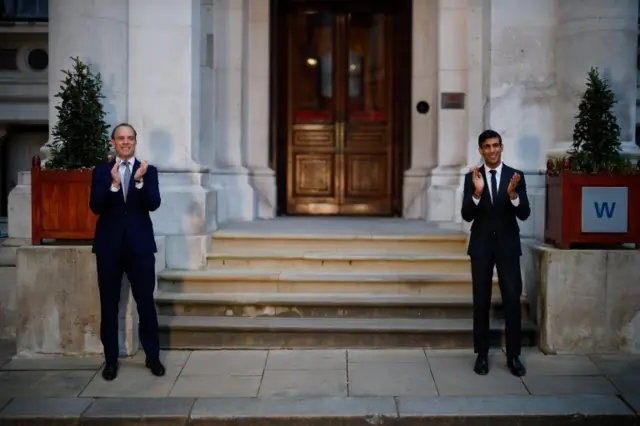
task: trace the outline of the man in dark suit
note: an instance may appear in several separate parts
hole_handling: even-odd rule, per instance
[[[484,375],[489,373],[488,354],[490,343],[490,330],[489,326],[494,265],[498,272],[499,286],[504,307],[507,361],[507,366],[513,375],[520,377],[526,375],[526,369],[519,359],[521,348],[521,304],[522,282],[520,266],[521,247],[519,226],[516,219],[525,220],[530,216],[530,208],[524,176],[521,172],[503,164],[501,157],[503,146],[501,136],[493,130],[485,130],[478,138],[479,151],[484,161],[484,165],[466,174],[465,178],[461,213],[464,220],[468,222],[473,221],[467,254],[470,255],[473,286],[474,328],[474,352],[478,355],[473,369],[477,374]]]
[[[145,365],[155,376],[163,376],[166,371],[159,358],[158,322],[154,299],[155,281],[155,254],[157,250],[150,213],[161,205],[157,169],[145,161],[141,162],[134,157],[137,133],[131,125],[124,123],[115,127],[110,138],[117,156],[116,161],[99,165],[93,170],[90,203],[91,210],[99,216],[96,227],[93,250],[96,255],[98,282],[101,306],[101,339],[104,348],[105,364],[102,375],[105,380],[116,379],[118,371],[118,319],[122,277],[125,272],[131,284],[131,290],[136,303],[139,316],[139,336],[146,355]]]

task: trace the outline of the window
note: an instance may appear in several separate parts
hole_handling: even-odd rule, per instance
[[[0,21],[20,22],[31,21],[48,21],[48,0],[0,0]]]

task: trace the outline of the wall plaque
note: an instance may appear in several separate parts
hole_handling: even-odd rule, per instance
[[[441,109],[464,109],[465,105],[465,93],[459,92],[442,92],[441,95]]]

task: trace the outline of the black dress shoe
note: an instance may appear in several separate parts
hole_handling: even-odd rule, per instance
[[[488,359],[487,355],[478,355],[475,362],[474,368],[474,372],[480,375],[487,375],[489,371],[489,366]]]
[[[103,369],[102,374],[103,379],[107,381],[111,381],[115,379],[117,377],[118,371],[118,364],[117,362],[115,363],[107,363]]]
[[[522,377],[526,375],[526,369],[522,363],[520,361],[518,357],[510,357],[512,358],[508,358],[507,365],[510,371],[513,375],[518,377]]]
[[[152,374],[159,377],[164,376],[166,372],[165,368],[162,363],[158,360],[152,360],[147,358],[145,361],[145,366],[150,369]]]

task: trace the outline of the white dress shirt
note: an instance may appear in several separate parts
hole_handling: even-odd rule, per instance
[[[124,160],[117,157],[115,160],[116,162],[121,161],[120,165],[119,170],[121,185],[124,185],[124,176],[126,168],[125,161],[128,161],[131,173],[131,179],[134,179],[133,168],[136,160],[135,157],[132,157],[128,160]],[[143,186],[143,179],[141,179],[140,182],[135,182],[136,189],[141,189]],[[114,187],[112,183],[111,188],[111,192],[116,192],[120,189]]]
[[[489,168],[486,164],[484,166],[487,179],[491,169],[496,171],[497,190],[499,190],[501,175],[503,167],[503,163],[502,162],[494,169]],[[492,201],[493,203],[494,195],[492,192],[491,185],[485,181],[485,187],[487,187]],[[519,197],[516,193],[516,199],[509,199],[514,207],[518,207],[519,203]],[[481,199],[474,196],[472,196],[472,199],[475,204],[478,205]]]

